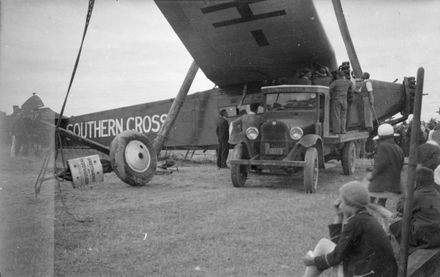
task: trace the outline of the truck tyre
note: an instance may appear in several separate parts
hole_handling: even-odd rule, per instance
[[[343,170],[343,174],[346,175],[353,175],[355,171],[356,163],[356,144],[353,141],[345,143],[342,153],[342,159],[341,159]]]
[[[231,177],[232,183],[234,187],[243,187],[246,181],[248,175],[249,167],[250,166],[245,165],[231,164]],[[234,147],[232,155],[232,159],[234,160],[247,158],[244,152],[244,147],[246,147],[241,144],[239,144]]]
[[[136,131],[128,130],[130,131],[125,131],[115,137],[111,143],[110,148],[110,158],[112,167],[118,177],[124,182],[132,186],[142,186],[148,183],[153,177],[156,171],[157,159],[156,153],[150,140],[144,135]]]
[[[316,192],[317,187],[318,183],[319,168],[318,155],[316,148],[312,147],[306,150],[305,156],[304,179],[304,185],[306,193],[312,193]]]

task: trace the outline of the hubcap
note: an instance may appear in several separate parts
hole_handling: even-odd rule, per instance
[[[151,157],[149,152],[145,144],[140,141],[136,140],[131,140],[127,145],[125,149],[125,159],[130,168],[134,171],[141,173],[146,171],[149,167],[151,161]]]

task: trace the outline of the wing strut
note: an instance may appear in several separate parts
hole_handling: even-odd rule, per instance
[[[344,14],[340,0],[332,0],[333,5],[338,23],[341,34],[344,42],[349,59],[356,77],[360,78],[362,74],[362,70],[355,50],[350,34],[346,20]]]
[[[171,128],[173,125],[182,106],[188,92],[194,79],[199,68],[197,64],[193,61],[182,84],[176,97],[173,102],[166,119],[153,142],[153,146],[156,152],[158,156],[162,148]]]

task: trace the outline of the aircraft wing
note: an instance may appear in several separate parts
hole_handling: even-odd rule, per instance
[[[309,0],[184,0],[155,0],[157,5],[181,40],[196,62],[210,80],[220,86],[225,86],[267,80],[275,80],[279,78],[291,77],[299,70],[313,63],[317,63],[327,66],[332,70],[336,69],[336,61],[333,49],[329,42],[314,6],[313,1]]]

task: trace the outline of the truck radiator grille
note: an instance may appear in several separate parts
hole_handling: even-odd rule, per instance
[[[284,123],[280,122],[276,122],[273,125],[273,121],[269,121],[271,122],[266,122],[262,125],[261,130],[261,145],[260,152],[264,155],[287,155],[289,149],[289,145],[288,128]]]

